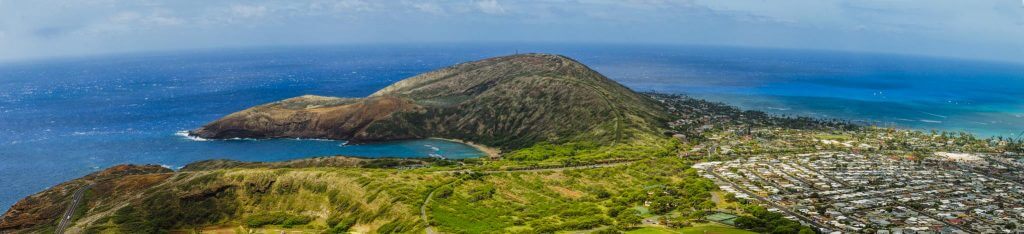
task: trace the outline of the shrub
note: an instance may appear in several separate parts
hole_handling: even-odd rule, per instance
[[[333,216],[327,219],[327,224],[331,228],[327,230],[327,233],[347,233],[351,227],[357,223],[357,218],[352,216],[342,218],[341,216]]]
[[[607,228],[595,231],[593,234],[617,234],[624,233],[617,228],[613,227],[612,227],[608,227],[610,228]]]
[[[435,197],[440,198],[446,198],[452,195],[453,193],[453,188],[449,186],[444,186],[439,188],[438,188],[436,192],[435,193]]]
[[[276,212],[272,213],[265,213],[252,215],[246,218],[245,224],[249,227],[261,227],[267,225],[281,225],[285,227],[291,227],[297,225],[303,225],[312,221],[312,217],[298,215],[294,215],[281,212]]]
[[[627,209],[620,212],[616,217],[616,221],[618,226],[625,227],[629,227],[640,224],[643,218],[640,216],[640,212],[634,209]]]
[[[495,188],[491,185],[485,185],[487,186],[482,186],[473,190],[470,194],[470,201],[474,202],[491,198],[495,192]]]
[[[593,216],[583,217],[565,222],[561,225],[563,230],[581,230],[590,229],[602,226],[611,223],[611,221],[605,217]]]

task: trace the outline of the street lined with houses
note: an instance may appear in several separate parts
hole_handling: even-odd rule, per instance
[[[1020,181],[1007,180],[1007,175],[986,173],[1014,170],[1013,166],[999,170],[986,170],[992,157],[972,155],[966,159],[937,156],[911,160],[904,158],[848,153],[829,152],[782,156],[754,156],[721,162],[708,162],[695,165],[706,177],[715,181],[722,190],[733,193],[736,197],[766,204],[793,219],[827,232],[861,233],[1024,233],[1024,196]]]

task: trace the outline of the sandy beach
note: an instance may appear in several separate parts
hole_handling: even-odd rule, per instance
[[[483,145],[457,139],[437,138],[430,138],[433,139],[449,141],[468,145],[473,147],[482,152],[488,155],[489,158],[500,158],[501,150],[499,149]]]

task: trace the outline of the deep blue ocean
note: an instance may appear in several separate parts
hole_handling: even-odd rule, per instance
[[[7,208],[19,199],[53,185],[113,165],[126,163],[159,164],[174,168],[202,159],[225,158],[252,161],[275,161],[321,155],[350,155],[368,157],[426,157],[435,154],[451,158],[477,157],[482,154],[469,146],[440,140],[406,141],[382,144],[346,146],[336,141],[280,139],[270,140],[199,141],[176,134],[248,107],[304,94],[350,97],[362,97],[398,80],[452,64],[519,52],[541,52],[565,54],[636,90],[681,93],[782,115],[805,115],[826,118],[843,118],[863,123],[929,130],[967,131],[984,136],[1016,136],[1024,130],[1024,65],[1004,63],[891,55],[768,49],[678,46],[578,45],[472,45],[439,44],[410,46],[376,45],[231,49],[153,53],[59,59],[0,64],[0,207]]]

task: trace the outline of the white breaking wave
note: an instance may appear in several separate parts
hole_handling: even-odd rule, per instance
[[[238,140],[245,141],[258,141],[262,139],[250,138],[246,138],[234,137],[236,138],[231,138],[226,140],[231,140],[240,141]],[[207,139],[203,138],[206,140],[210,140],[211,139]]]
[[[127,131],[76,131],[71,133],[72,136],[88,136],[99,135],[118,134],[122,134],[126,132]]]
[[[160,164],[160,166],[168,169],[175,170],[175,171],[179,170],[184,167],[182,166],[175,166],[164,164]]]
[[[337,141],[335,140],[329,139],[317,138],[290,138],[294,140],[305,141]]]
[[[180,136],[186,139],[194,141],[209,141],[210,139],[203,138],[189,135],[187,130],[183,130],[175,133],[175,135]]]
[[[923,122],[930,123],[942,123],[942,121],[935,120],[922,119],[919,121]]]
[[[186,139],[194,141],[212,141],[216,139],[210,139],[194,136],[189,135],[187,130],[183,130],[175,133],[175,135],[180,136]],[[227,140],[233,140],[237,141],[241,140],[248,141],[256,141],[261,139],[249,138],[241,138],[235,137],[237,138],[224,139]]]
[[[926,112],[922,112],[922,113],[933,116],[941,118],[949,118],[946,116],[937,114]]]

